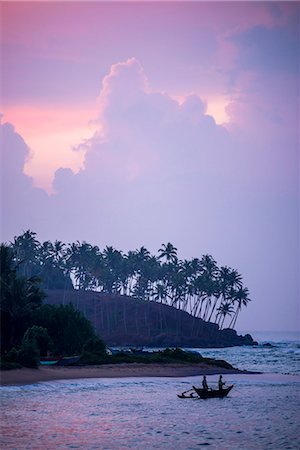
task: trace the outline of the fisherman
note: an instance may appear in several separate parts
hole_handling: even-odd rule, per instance
[[[205,391],[208,391],[209,390],[205,374],[203,377],[202,386]]]
[[[222,390],[224,385],[225,385],[225,382],[223,382],[222,377],[222,375],[220,375],[218,383],[219,390]]]

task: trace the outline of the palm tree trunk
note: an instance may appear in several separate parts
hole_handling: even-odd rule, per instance
[[[123,301],[123,321],[125,334],[127,335],[127,328],[126,307],[124,300]]]
[[[232,325],[233,330],[236,324],[237,318],[241,309],[241,307],[238,307],[234,316],[234,321]]]
[[[212,310],[211,311],[210,315],[208,319],[209,323],[211,321],[212,317],[213,314],[217,305],[219,298],[220,297],[215,297],[215,299]]]

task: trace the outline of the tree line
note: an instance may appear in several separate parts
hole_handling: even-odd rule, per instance
[[[72,355],[81,352],[90,341],[102,346],[101,341],[97,336],[91,323],[77,310],[71,304],[58,306],[43,304],[45,295],[41,287],[41,281],[35,274],[28,277],[20,274],[23,270],[21,262],[17,262],[12,248],[1,243],[0,252],[0,284],[1,300],[0,304],[1,322],[1,368],[10,363],[18,363],[30,367],[37,367],[40,357],[48,354],[63,355]]]
[[[211,255],[206,255],[188,260],[179,260],[177,253],[177,248],[171,243],[163,244],[156,255],[152,255],[145,247],[125,253],[111,246],[107,246],[101,251],[98,246],[78,241],[66,244],[60,241],[52,241],[39,242],[34,232],[28,230],[21,235],[16,237],[8,246],[13,252],[17,273],[24,277],[41,277],[45,289],[65,289],[94,290],[108,294],[117,294],[129,296],[142,300],[159,302],[185,311],[194,316],[209,322],[217,323],[220,328],[234,328],[241,309],[250,301],[248,288],[243,285],[242,277],[238,271],[227,266],[218,267],[217,263]]]

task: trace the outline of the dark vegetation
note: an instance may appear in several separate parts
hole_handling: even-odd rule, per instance
[[[234,369],[230,364],[223,360],[217,360],[210,358],[203,358],[200,354],[184,351],[179,348],[172,349],[166,348],[167,349],[152,352],[140,351],[120,351],[112,355],[102,354],[96,354],[96,352],[84,352],[78,365],[93,364],[109,364],[132,363],[155,364],[153,363],[162,364],[203,364],[221,367],[228,369]]]
[[[119,347],[138,347],[142,346],[153,347],[225,347],[239,345],[254,344],[250,335],[238,336],[235,330],[229,329],[220,330],[217,324],[210,323],[173,307],[155,302],[139,300],[131,297],[116,295],[112,295],[91,291],[81,291],[75,290],[66,292],[59,290],[46,291],[45,302],[54,305],[59,305],[63,302],[71,303],[91,321],[98,335],[102,337],[108,346]]]
[[[235,270],[227,266],[219,267],[211,255],[207,255],[189,260],[180,260],[177,255],[177,250],[171,243],[163,244],[158,251],[158,256],[151,255],[145,247],[132,251],[126,254],[110,246],[101,251],[98,247],[85,242],[77,242],[69,244],[65,244],[60,241],[40,243],[36,238],[36,233],[28,230],[20,236],[16,237],[10,247],[14,253],[14,259],[18,266],[18,274],[27,278],[38,276],[42,281],[42,288],[49,290],[56,289],[68,291],[73,289],[73,283],[77,291],[96,291],[108,295],[121,295],[144,301],[155,302],[173,307],[205,321],[218,324],[220,328],[234,328],[241,309],[250,301],[248,289],[243,286],[242,276]]]
[[[82,314],[71,305],[64,305],[54,306],[42,304],[45,295],[40,286],[41,281],[38,277],[21,275],[17,269],[20,263],[16,263],[12,248],[1,244],[0,259],[1,257],[0,271],[1,309],[1,368],[13,368],[19,365],[30,367],[37,367],[41,357],[51,353],[57,355],[67,355],[81,352],[84,345],[89,339],[97,339],[93,326]]]
[[[178,350],[139,355],[124,353],[108,356],[105,344],[98,336],[110,345],[186,346],[221,346],[249,344],[253,343],[251,336],[239,337],[233,329],[222,329],[226,316],[232,317],[229,326],[234,326],[241,308],[249,301],[247,289],[242,287],[242,277],[235,271],[227,267],[218,268],[213,258],[207,255],[200,260],[184,261],[178,260],[175,248],[169,243],[159,250],[159,257],[152,256],[145,248],[125,255],[109,246],[101,253],[99,249],[84,242],[66,245],[58,241],[53,244],[49,241],[40,244],[32,231],[27,231],[11,244],[1,246],[1,369],[21,366],[36,367],[41,357],[48,355],[66,355],[82,354],[81,364],[109,362],[164,362],[175,359],[182,361],[186,356]]]

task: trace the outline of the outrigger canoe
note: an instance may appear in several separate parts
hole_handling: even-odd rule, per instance
[[[226,388],[224,388],[220,390],[219,389],[215,390],[211,389],[212,390],[207,390],[195,387],[194,385],[193,388],[197,394],[201,399],[214,398],[222,398],[228,395],[228,394],[231,390],[233,387],[233,385],[231,385]]]
[[[182,394],[178,394],[177,396],[182,399],[183,398],[195,398],[199,399],[216,398],[222,398],[226,396],[230,392],[233,387],[233,385],[226,387],[221,390],[215,390],[211,389],[207,390],[193,386],[193,388],[183,392]]]

